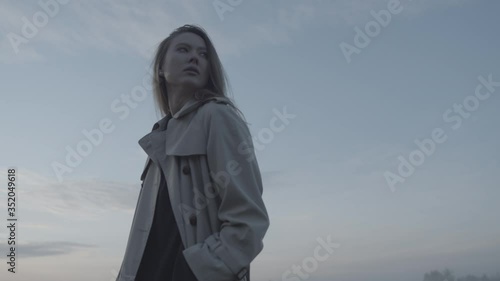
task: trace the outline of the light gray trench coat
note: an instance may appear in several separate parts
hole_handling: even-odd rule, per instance
[[[180,235],[185,249],[183,253],[187,263],[199,281],[222,281],[249,280],[250,263],[263,249],[263,238],[270,224],[268,214],[262,198],[263,189],[261,177],[250,133],[246,124],[233,107],[225,103],[225,98],[217,97],[204,102],[194,99],[189,100],[173,117],[169,114],[155,124],[152,131],[139,140],[140,145],[148,155],[145,167],[141,177],[142,182],[123,261],[116,281],[134,281],[142,258],[152,223],[161,176],[161,167],[164,172],[173,211]]]

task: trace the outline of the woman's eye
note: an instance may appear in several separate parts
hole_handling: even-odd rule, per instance
[[[208,53],[207,52],[203,52],[201,53],[203,57],[207,58],[208,57]],[[185,47],[181,47],[177,49],[180,51],[185,50],[185,51],[189,50]]]

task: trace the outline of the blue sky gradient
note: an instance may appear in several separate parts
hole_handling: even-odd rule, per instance
[[[231,82],[233,98],[245,115],[259,149],[255,150],[264,180],[264,199],[272,221],[261,253],[252,264],[252,280],[418,281],[430,270],[450,268],[456,275],[500,273],[500,188],[500,129],[500,86],[481,88],[480,93],[490,96],[477,102],[475,110],[466,110],[467,118],[454,111],[454,106],[472,101],[481,77],[500,83],[499,2],[486,0],[400,1],[400,13],[392,14],[389,24],[348,60],[340,48],[342,42],[355,46],[355,30],[374,20],[371,12],[386,9],[391,1],[338,0],[334,1],[242,1],[220,16],[213,4],[229,1],[151,1],[139,4],[134,1],[59,1],[57,11],[30,39],[23,35],[24,18],[33,23],[33,16],[43,10],[38,1],[7,1],[0,12],[0,72],[0,115],[2,119],[0,145],[0,174],[5,180],[8,166],[18,168],[18,273],[8,273],[4,262],[0,271],[0,280],[114,280],[122,261],[140,186],[140,175],[147,156],[137,143],[160,117],[155,109],[151,90],[131,108],[121,99],[139,88],[150,89],[148,72],[156,45],[177,27],[190,22],[204,27],[213,41]],[[52,163],[65,163],[67,148],[74,149],[86,138],[82,131],[96,130],[105,118],[114,127],[73,170],[58,178]],[[397,167],[419,149],[414,140],[430,139],[436,127],[447,137],[415,167],[413,174],[391,187],[384,176],[389,172],[401,176]],[[293,266],[309,267],[319,240],[332,240],[340,246],[305,275],[293,274]],[[281,131],[274,131],[271,139],[265,132],[278,111],[294,115]],[[0,228],[0,251],[5,261],[7,250],[7,227]],[[7,223],[6,179],[0,192],[0,207]],[[12,42],[13,33],[26,39],[16,47]]]

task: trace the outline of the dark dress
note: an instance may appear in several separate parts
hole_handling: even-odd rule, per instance
[[[162,171],[160,185],[158,193],[154,216],[151,229],[141,262],[136,277],[135,281],[198,281],[191,270],[184,257],[182,252],[184,248],[172,209],[166,183],[163,172]]]

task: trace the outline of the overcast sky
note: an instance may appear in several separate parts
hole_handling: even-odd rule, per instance
[[[0,228],[1,280],[52,281],[114,280],[121,264],[140,188],[140,175],[147,156],[137,142],[160,117],[155,110],[149,83],[149,68],[156,45],[177,27],[189,23],[202,25],[213,41],[231,82],[234,100],[245,115],[256,144],[256,154],[263,177],[265,202],[272,222],[264,240],[264,249],[252,264],[252,280],[371,281],[419,281],[427,271],[450,269],[457,275],[500,273],[500,149],[500,60],[499,1],[435,0],[396,0],[276,1],[185,0],[181,1],[99,1],[44,0],[38,1],[3,1],[0,11],[0,123],[0,205],[4,226]],[[17,167],[16,275],[7,272],[7,168]],[[78,154],[88,142],[86,132],[102,131],[102,139],[91,144],[87,155]],[[277,122],[281,129],[270,126],[271,121],[288,113],[288,118]],[[329,242],[338,246],[329,251],[321,246]],[[99,129],[104,122],[110,128],[105,132]],[[57,172],[62,165],[69,169]]]

